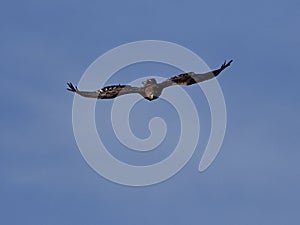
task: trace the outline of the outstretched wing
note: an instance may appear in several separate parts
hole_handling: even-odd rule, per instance
[[[162,88],[168,87],[174,85],[190,85],[201,82],[207,80],[211,79],[219,75],[223,70],[229,66],[233,60],[230,60],[227,64],[226,60],[219,69],[208,72],[207,73],[199,74],[192,72],[184,73],[170,78],[166,80],[159,84]]]
[[[99,98],[104,99],[109,99],[114,98],[121,95],[130,94],[135,93],[142,94],[142,89],[144,88],[135,87],[129,86],[131,85],[113,85],[111,86],[107,86],[101,89],[96,91],[97,92],[99,93]]]
[[[174,85],[190,85],[196,83],[196,81],[194,77],[196,74],[193,72],[189,72],[187,73],[179,74],[179,75],[172,77],[164,81],[159,85],[163,85],[161,86],[166,87]]]
[[[143,90],[142,89],[144,88],[133,87],[129,85],[117,85],[107,86],[99,90],[95,91],[82,91],[78,90],[77,86],[74,87],[72,83],[68,83],[67,82],[68,86],[67,90],[74,92],[84,97],[92,98],[105,99],[111,99],[121,95],[127,94],[136,93],[142,94]]]

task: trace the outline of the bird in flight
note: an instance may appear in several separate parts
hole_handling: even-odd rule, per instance
[[[213,78],[217,76],[226,68],[231,64],[233,60],[228,61],[230,62],[224,62],[219,69],[200,74],[192,72],[184,73],[170,78],[158,84],[154,78],[146,80],[147,81],[142,82],[143,86],[141,87],[135,87],[128,85],[115,85],[107,86],[99,90],[93,91],[84,91],[78,90],[77,86],[74,87],[71,82],[67,83],[68,87],[67,90],[68,90],[84,97],[102,99],[112,99],[122,95],[128,94],[137,93],[141,95],[146,99],[150,101],[157,99],[162,94],[163,89],[175,85],[190,85],[208,80]]]

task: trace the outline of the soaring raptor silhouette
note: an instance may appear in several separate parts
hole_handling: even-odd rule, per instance
[[[128,94],[137,93],[141,95],[146,99],[150,101],[159,98],[164,88],[175,85],[190,85],[211,79],[217,76],[226,68],[231,65],[232,59],[227,63],[226,61],[222,64],[220,68],[206,73],[201,74],[197,74],[193,72],[184,73],[170,78],[158,84],[155,79],[149,79],[143,82],[142,81],[143,87],[133,87],[129,85],[117,85],[107,86],[99,90],[95,91],[82,91],[78,90],[77,86],[74,87],[72,83],[68,83],[67,82],[68,86],[67,90],[74,92],[84,97],[102,99],[111,99],[123,95]]]

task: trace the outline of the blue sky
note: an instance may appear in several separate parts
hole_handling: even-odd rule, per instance
[[[300,176],[299,157],[300,109],[298,93],[300,80],[298,67],[300,39],[299,24],[299,1],[230,1],[187,1],[180,3],[171,1],[2,1],[0,11],[1,37],[1,86],[0,199],[1,224],[159,224],[299,224]],[[199,146],[189,163],[176,175],[163,183],[147,187],[134,188],[119,185],[106,180],[94,172],[83,159],[77,147],[72,130],[72,108],[73,96],[65,90],[67,81],[78,82],[87,67],[100,55],[121,44],[146,39],[166,40],[185,46],[199,55],[212,68],[218,67],[226,59],[234,59],[234,63],[218,79],[225,97],[228,115],[226,136],[220,153],[210,168],[203,173],[196,171],[208,135],[209,123],[204,119],[210,116],[203,95],[196,100],[203,113],[201,136]],[[126,68],[112,77],[111,82],[125,82],[150,74],[169,77],[180,71],[165,65],[147,63]],[[137,163],[139,159],[148,161],[147,157],[126,155],[126,150],[114,138],[106,139],[108,146],[120,150],[114,154]],[[164,112],[160,107],[169,107],[159,100],[150,104],[137,106],[134,113],[139,115],[151,107],[154,115]],[[177,138],[176,133],[168,136],[164,145],[165,152],[151,155],[151,160],[158,160],[169,154],[167,146],[171,147]],[[140,131],[142,136],[147,136],[147,121],[133,124],[133,130]],[[97,102],[96,112],[108,112],[111,102]],[[136,74],[129,79],[125,76],[128,72]],[[173,115],[165,122],[170,123],[177,115]],[[192,87],[186,91],[192,94],[196,91]],[[98,125],[107,124],[99,119]]]

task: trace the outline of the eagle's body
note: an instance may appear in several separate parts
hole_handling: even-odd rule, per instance
[[[149,79],[143,82],[143,87],[133,87],[129,85],[117,85],[107,86],[99,90],[90,92],[91,91],[81,91],[76,87],[74,87],[72,83],[68,83],[68,90],[76,93],[84,97],[103,99],[111,99],[121,95],[135,93],[142,95],[146,99],[150,101],[159,98],[164,88],[174,85],[190,85],[204,81],[213,78],[217,76],[227,67],[231,64],[232,60],[227,63],[225,62],[219,69],[205,73],[201,74],[197,74],[193,72],[185,73],[175,76],[160,83],[157,83],[155,79]]]

